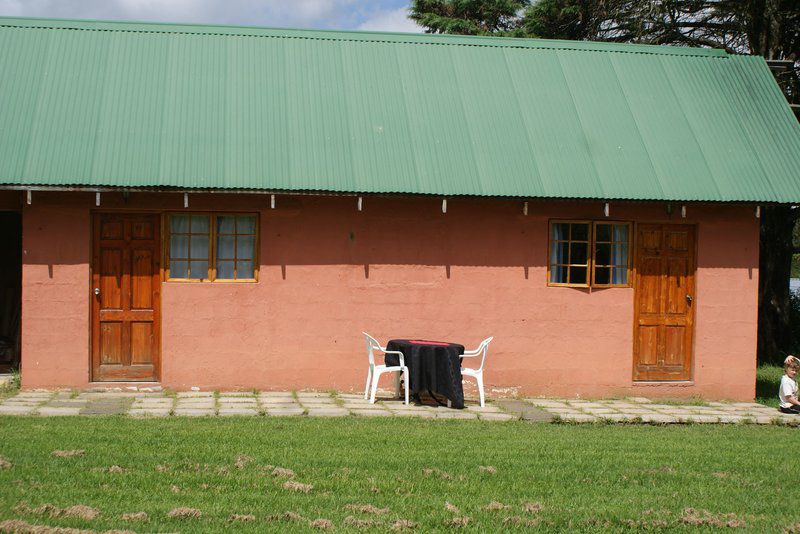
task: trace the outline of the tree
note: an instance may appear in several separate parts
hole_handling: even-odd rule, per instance
[[[528,4],[528,0],[414,0],[409,17],[425,28],[427,33],[443,33],[467,35],[487,35],[524,36],[519,27],[521,13]]]
[[[790,104],[800,104],[800,2],[796,0],[540,0],[532,2],[525,0],[413,0],[410,17],[431,33],[540,37],[554,39],[588,40],[721,48],[731,53],[760,55],[769,60],[784,60],[786,68],[775,72],[776,78]],[[792,232],[798,222],[798,211],[788,206],[763,206],[761,223],[758,334],[758,354],[761,361],[771,360],[800,340],[792,340],[789,327],[790,307],[788,280],[790,276],[793,249]]]

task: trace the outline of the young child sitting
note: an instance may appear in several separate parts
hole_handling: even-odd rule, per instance
[[[782,376],[779,391],[780,411],[784,413],[800,414],[800,400],[798,400],[798,386],[795,380],[797,372],[800,367],[800,359],[790,355],[784,360],[784,375]]]

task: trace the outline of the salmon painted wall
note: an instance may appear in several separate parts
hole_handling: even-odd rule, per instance
[[[693,382],[637,385],[632,382],[633,288],[586,290],[545,285],[549,218],[604,218],[601,202],[531,202],[528,217],[522,214],[520,201],[451,199],[444,215],[439,199],[366,197],[360,213],[353,197],[278,197],[276,210],[269,209],[268,197],[256,195],[190,195],[190,211],[260,211],[260,278],[258,283],[162,283],[162,386],[174,388],[232,389],[236,388],[350,390],[363,389],[367,363],[360,331],[366,330],[381,340],[406,337],[456,341],[470,347],[493,334],[486,373],[488,396],[517,394],[580,397],[619,395],[668,396],[701,395],[708,398],[753,399],[755,381],[758,266],[758,222],[750,205],[689,205],[686,220],[678,212],[668,216],[663,203],[611,203],[611,220],[697,224],[696,318]],[[89,386],[90,224],[95,195],[84,193],[35,193],[32,205],[24,205],[23,340],[22,378],[24,387]],[[182,195],[133,193],[125,200],[118,194],[103,194],[101,209],[184,211]]]

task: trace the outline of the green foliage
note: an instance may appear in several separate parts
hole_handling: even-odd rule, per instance
[[[88,417],[72,418],[0,417],[0,454],[8,467],[0,469],[0,522],[14,519],[33,524],[103,531],[112,529],[142,532],[287,532],[311,532],[310,520],[329,519],[339,532],[359,532],[352,518],[375,521],[369,532],[388,532],[395,520],[412,520],[418,527],[410,532],[450,532],[453,517],[470,517],[466,532],[525,532],[537,528],[546,532],[631,532],[637,530],[715,530],[734,518],[753,532],[779,532],[798,521],[797,511],[778,496],[794,491],[793,479],[787,478],[786,444],[795,441],[797,429],[756,425],[555,425],[520,422],[443,421],[402,418],[162,418]],[[80,504],[100,511],[95,519],[51,515],[34,510],[48,503],[60,509]],[[287,480],[314,486],[308,493],[283,488]],[[147,520],[122,520],[122,514],[147,513]],[[86,452],[70,457],[53,457],[54,450]],[[167,516],[176,508],[200,510],[177,517]],[[274,474],[276,466],[295,473],[289,478]],[[706,522],[692,522],[688,508]],[[301,519],[284,518],[284,512],[295,512]],[[231,519],[235,516],[255,516],[246,522]],[[447,509],[446,501],[460,510]]]
[[[528,0],[413,0],[410,10],[410,18],[425,28],[427,33],[441,33],[467,35],[499,35],[523,37],[524,33],[519,28],[521,12],[529,4]]]

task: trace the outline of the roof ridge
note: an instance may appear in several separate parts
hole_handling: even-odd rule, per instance
[[[724,58],[731,57],[726,51],[719,49],[591,41],[583,41],[508,37],[441,34],[315,29],[305,29],[189,23],[94,20],[44,18],[0,17],[0,27],[82,31],[108,31],[140,33],[180,34],[195,35],[253,37],[343,41],[352,42],[374,42],[507,48],[530,49],[550,49],[584,51],[629,53],[676,56]]]

